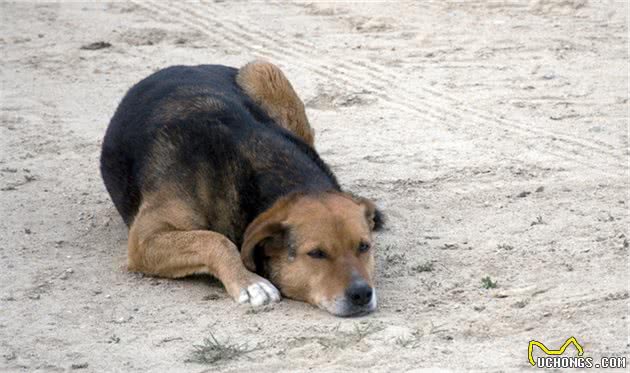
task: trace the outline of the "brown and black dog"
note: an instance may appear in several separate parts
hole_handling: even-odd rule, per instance
[[[118,107],[105,135],[101,157],[101,172],[107,189],[117,209],[129,227],[128,266],[131,271],[172,278],[204,273],[217,277],[236,301],[256,306],[280,299],[280,294],[316,305],[336,315],[345,316],[368,313],[376,309],[376,296],[373,286],[374,259],[371,233],[382,225],[381,215],[372,202],[342,191],[335,177],[314,149],[314,133],[309,124],[301,101],[280,69],[268,62],[253,62],[239,69],[219,65],[177,66],[164,69],[146,78],[130,89]]]

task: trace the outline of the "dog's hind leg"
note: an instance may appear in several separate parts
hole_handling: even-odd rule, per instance
[[[312,147],[314,147],[314,132],[309,123],[306,115],[304,105],[283,73],[277,66],[265,61],[253,61],[240,68],[236,78],[238,84],[253,101],[261,107],[273,120],[299,137]]]
[[[175,199],[162,200],[154,196],[145,199],[130,228],[128,247],[128,262],[129,270],[164,277],[177,278],[199,273],[209,273],[221,281],[230,295],[240,303],[249,303],[256,306],[280,300],[280,293],[269,281],[247,270],[242,262],[238,249],[228,238],[221,234],[203,229],[204,225],[203,218],[181,200]]]

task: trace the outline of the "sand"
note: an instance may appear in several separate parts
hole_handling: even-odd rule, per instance
[[[428,369],[495,371],[532,371],[527,358],[527,342],[535,339],[554,349],[574,335],[588,356],[629,356],[628,229],[628,4],[623,1],[456,1],[392,3],[169,3],[161,1],[125,3],[1,3],[0,8],[0,110],[0,371],[170,372],[241,371],[395,372]],[[127,88],[149,74],[168,65],[212,63],[240,66],[257,57],[280,64],[307,105],[307,112],[317,134],[316,147],[347,189],[376,200],[388,216],[388,228],[377,237],[377,285],[380,304],[376,313],[362,318],[339,319],[303,303],[285,300],[274,306],[255,310],[235,304],[216,281],[203,277],[175,281],[140,276],[126,272],[126,229],[108,197],[97,169],[100,144],[109,120]],[[222,345],[238,343],[253,351],[209,364],[199,363],[192,351],[212,334]]]

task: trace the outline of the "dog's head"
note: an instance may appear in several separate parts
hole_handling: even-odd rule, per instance
[[[308,302],[339,316],[348,316],[368,313],[376,309],[376,295],[373,284],[374,261],[372,232],[382,226],[382,216],[371,201],[339,192],[326,192],[315,194],[296,194],[280,200],[254,220],[246,230],[241,255],[246,267],[268,277],[287,297]]]

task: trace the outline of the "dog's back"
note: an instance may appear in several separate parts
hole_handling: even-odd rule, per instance
[[[334,177],[312,148],[288,131],[277,125],[236,83],[237,69],[218,65],[204,65],[192,67],[175,66],[157,72],[134,86],[125,96],[112,120],[105,136],[101,158],[101,171],[107,188],[117,209],[127,224],[131,224],[141,202],[143,195],[167,185],[205,213],[210,224],[209,229],[225,234],[229,238],[239,243],[245,225],[280,197],[298,186],[324,190],[339,188]]]

